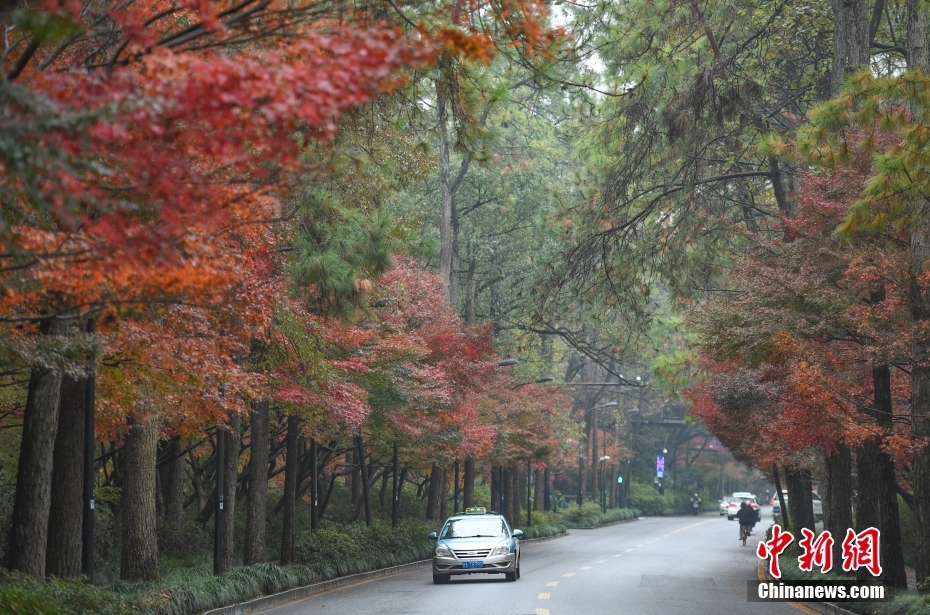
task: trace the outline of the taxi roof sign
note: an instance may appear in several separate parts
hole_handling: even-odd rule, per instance
[[[484,514],[487,512],[485,507],[470,507],[465,510],[466,514]]]

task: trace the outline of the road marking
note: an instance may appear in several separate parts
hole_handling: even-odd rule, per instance
[[[622,554],[618,553],[619,554],[614,554],[610,557],[612,557],[616,558],[621,557]]]
[[[629,552],[635,551],[633,550],[635,549],[631,548],[624,551]]]
[[[784,600],[784,602],[810,615],[819,615],[818,612],[796,602]],[[764,582],[768,581],[765,572],[766,560],[760,560],[757,569],[757,576],[759,581]]]
[[[641,544],[636,545],[637,548],[643,547],[645,545]]]
[[[682,531],[701,525],[710,521],[709,519],[698,523],[687,526],[671,532],[671,534],[675,534]]]
[[[645,544],[649,545],[647,544],[652,544],[653,542],[654,541],[649,541]]]
[[[664,535],[661,537],[665,538],[663,537],[667,537],[670,535]]]
[[[589,570],[593,567],[589,566],[585,566],[581,567],[581,570]]]
[[[538,598],[538,599],[543,600],[547,600],[549,599],[551,594],[546,592],[539,593]]]
[[[548,588],[549,587],[554,587],[559,585],[559,582],[557,581],[551,581],[547,583]]]
[[[536,611],[536,615],[550,615],[550,613],[548,609],[537,608]]]
[[[570,573],[566,573],[561,576],[565,577],[570,577],[574,576],[575,573],[571,572]]]
[[[601,559],[603,560],[597,560],[596,563],[606,563],[607,560],[605,559]]]

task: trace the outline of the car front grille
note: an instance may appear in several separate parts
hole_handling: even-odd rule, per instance
[[[453,550],[454,555],[459,559],[482,559],[488,556],[490,552],[490,549],[481,549],[477,550]]]

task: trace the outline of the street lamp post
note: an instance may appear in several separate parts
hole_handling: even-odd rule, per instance
[[[622,492],[623,495],[622,500],[621,507],[627,507],[629,504],[629,492],[633,478],[633,473],[632,456],[635,455],[635,429],[636,425],[631,418],[630,423],[629,437],[630,442],[629,451],[631,456],[628,456],[626,460],[626,475]],[[639,408],[631,408],[626,411],[627,415],[641,412]]]
[[[459,493],[459,462],[457,458],[454,462],[454,505],[453,507],[454,513],[458,513]]]
[[[605,404],[591,408],[584,414],[586,415],[590,412],[594,411],[594,416],[591,420],[591,437],[593,440],[592,445],[591,472],[594,476],[599,497],[604,488],[604,483],[600,474],[598,474],[596,465],[594,467],[594,456],[597,455],[597,444],[598,418],[597,411],[603,408],[616,408],[619,404],[614,401],[610,401]],[[581,498],[583,501],[584,495],[582,492]],[[579,500],[579,505],[582,503]]]
[[[214,518],[214,575],[219,575],[223,573],[224,531],[223,519],[224,515],[224,461],[225,438],[226,433],[224,429],[218,427],[217,432],[216,469],[215,477],[216,487],[216,492]]]
[[[603,489],[605,476],[606,466],[606,461],[610,459],[610,457],[606,455],[602,455],[599,459],[601,467],[601,480],[602,490],[600,494],[602,513],[606,513],[606,490],[604,487]]]
[[[531,464],[531,460],[527,459],[527,527],[532,527],[532,504],[531,481],[532,471]]]

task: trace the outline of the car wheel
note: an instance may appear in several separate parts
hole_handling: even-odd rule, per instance
[[[515,570],[516,578],[517,579],[519,579],[521,575],[520,561],[518,557],[516,571]]]
[[[732,521],[733,519],[733,517],[728,515],[728,517],[727,517],[729,521]]]
[[[451,579],[451,575],[444,575],[433,573],[433,584],[445,584],[449,583]]]
[[[518,577],[516,572],[509,572],[505,573],[506,582],[514,582],[516,581]]]

